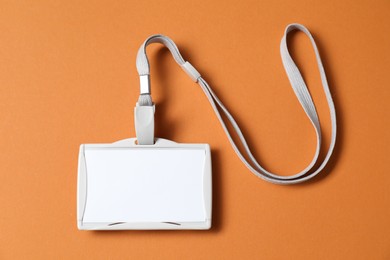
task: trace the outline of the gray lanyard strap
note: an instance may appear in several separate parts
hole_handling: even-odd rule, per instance
[[[303,25],[297,24],[291,24],[286,27],[280,46],[281,57],[285,70],[296,96],[310,121],[315,129],[317,141],[317,147],[312,160],[308,166],[300,172],[290,176],[283,176],[272,173],[263,168],[256,160],[252,154],[248,145],[236,121],[199,73],[191,64],[183,59],[175,43],[168,37],[161,35],[154,35],[148,38],[141,46],[138,52],[136,65],[141,81],[141,94],[137,106],[144,107],[142,106],[151,107],[153,104],[150,94],[150,81],[149,77],[150,71],[149,64],[146,53],[146,47],[152,43],[160,43],[166,46],[172,54],[175,60],[190,77],[193,81],[198,83],[204,92],[219,120],[235,152],[241,160],[252,173],[261,178],[272,183],[279,184],[292,184],[304,182],[316,176],[326,165],[330,158],[334,148],[336,139],[336,113],[324,70],[316,44],[311,34]],[[318,116],[313,101],[306,85],[298,68],[289,53],[286,40],[288,33],[294,30],[299,30],[305,33],[309,38],[314,50],[320,74],[323,87],[329,107],[331,123],[331,139],[327,154],[318,168],[313,169],[319,157],[322,138],[321,137],[321,128]],[[241,143],[248,158],[247,160],[237,146],[223,120],[220,111],[224,114],[236,133]]]

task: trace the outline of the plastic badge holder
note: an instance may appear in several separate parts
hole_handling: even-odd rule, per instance
[[[112,144],[85,144],[80,146],[78,177],[78,228],[82,230],[154,229],[209,229],[211,225],[212,188],[210,147],[206,144],[180,144],[163,139],[157,139],[154,145],[136,145],[136,138],[123,140]]]

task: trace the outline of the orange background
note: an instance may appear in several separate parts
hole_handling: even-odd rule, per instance
[[[369,1],[204,1],[30,1],[3,1],[0,6],[0,259],[287,259],[390,259],[390,219],[389,126],[390,4],[389,0]],[[148,48],[151,65],[153,97],[157,104],[156,135],[179,142],[211,144],[213,160],[213,228],[209,231],[144,231],[98,232],[78,231],[76,225],[76,191],[78,148],[81,143],[105,143],[135,136],[133,120],[133,108],[139,93],[139,80],[135,66],[136,53],[141,43],[151,34],[160,33],[168,35],[176,42],[184,57],[197,68],[236,117],[260,162],[268,169],[286,175],[302,169],[308,164],[315,149],[315,135],[290,86],[281,63],[279,45],[285,26],[293,22],[303,23],[312,32],[319,46],[335,102],[338,118],[338,136],[336,150],[329,165],[319,177],[309,183],[293,186],[277,186],[258,179],[241,163],[231,148],[204,94],[175,63],[167,50],[156,44]],[[310,43],[302,33],[294,33],[289,39],[293,55],[301,69],[315,100],[328,144],[330,127],[328,111]]]

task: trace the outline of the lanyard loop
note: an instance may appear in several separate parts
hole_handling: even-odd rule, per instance
[[[320,56],[315,42],[311,34],[303,25],[297,24],[291,24],[286,27],[285,32],[280,45],[280,51],[282,60],[285,70],[295,94],[316,132],[317,146],[315,153],[311,162],[305,169],[300,172],[290,176],[283,176],[272,173],[268,171],[260,165],[254,157],[238,125],[231,114],[219,99],[208,84],[191,64],[183,59],[175,43],[168,37],[161,35],[154,35],[148,38],[141,46],[138,52],[136,66],[141,79],[141,94],[136,107],[150,107],[154,106],[150,95],[150,83],[149,79],[150,71],[149,64],[146,53],[146,47],[152,43],[160,43],[166,46],[172,54],[175,60],[190,77],[193,81],[198,83],[206,95],[232,146],[237,155],[249,170],[258,177],[275,184],[294,184],[306,181],[317,175],[326,165],[330,158],[334,148],[336,139],[336,115],[333,102]],[[312,99],[308,89],[298,68],[292,58],[288,50],[286,37],[292,30],[299,30],[305,33],[309,38],[314,50],[320,74],[323,87],[329,108],[331,123],[331,139],[327,154],[322,162],[317,169],[312,169],[318,160],[320,149],[322,142],[320,122]],[[247,160],[238,148],[221,116],[220,111],[224,114],[236,133],[240,141],[249,160]]]

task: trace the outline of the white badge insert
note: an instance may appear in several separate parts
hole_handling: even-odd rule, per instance
[[[79,167],[78,204],[78,229],[208,229],[211,225],[211,162],[210,149],[207,144],[179,144],[159,138],[154,145],[135,145],[135,138],[111,144],[88,144],[80,146]]]

